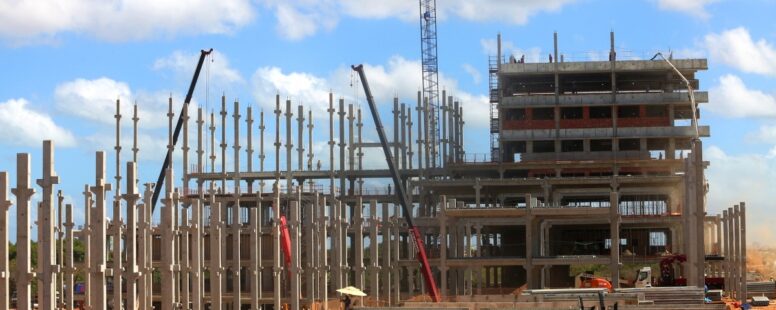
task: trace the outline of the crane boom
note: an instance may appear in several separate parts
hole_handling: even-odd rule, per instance
[[[427,126],[431,132],[428,137],[431,154],[428,154],[432,161],[430,166],[436,166],[437,163],[443,164],[443,161],[437,162],[439,155],[438,149],[440,141],[439,122],[439,100],[437,44],[436,0],[419,0],[420,12],[421,47],[422,69],[422,80],[423,96],[428,102],[429,109],[428,113]]]
[[[418,251],[417,258],[421,266],[421,271],[432,301],[439,302],[440,298],[438,290],[429,265],[424,246],[419,230],[414,226],[409,208],[409,202],[405,188],[401,181],[399,173],[395,166],[388,144],[382,123],[363,69],[363,65],[355,65],[351,68],[358,73],[375,125],[394,185],[396,189],[396,194],[404,212],[404,216],[415,242]]]
[[[174,131],[172,144],[173,148],[168,149],[167,153],[155,186],[152,198],[152,203],[151,214],[154,211],[166,174],[165,172],[170,164],[173,150],[177,142],[183,122],[183,111],[189,104],[192,98],[193,94],[204,60],[213,50],[212,48],[208,50],[201,50],[200,57],[191,82],[180,114]]]

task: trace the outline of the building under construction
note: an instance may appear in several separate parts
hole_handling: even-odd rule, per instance
[[[138,115],[122,116],[117,105],[116,121],[115,173],[112,181],[106,173],[106,153],[96,152],[95,182],[84,185],[83,204],[62,206],[63,194],[56,195],[55,184],[68,181],[56,175],[52,141],[43,142],[43,175],[37,182],[42,194],[36,224],[38,236],[38,267],[31,266],[30,214],[32,193],[29,154],[18,154],[15,184],[0,171],[0,310],[9,309],[12,295],[19,309],[31,309],[34,298],[43,310],[82,304],[88,309],[213,309],[329,307],[339,287],[354,286],[368,293],[363,306],[415,306],[422,303],[427,290],[395,191],[384,182],[391,177],[389,169],[364,169],[365,153],[381,144],[366,141],[371,122],[358,107],[329,95],[327,115],[313,115],[312,109],[275,97],[276,109],[266,115],[222,100],[219,114],[183,105],[182,145],[175,146],[172,101],[169,114],[169,150],[177,155],[166,173],[159,207],[154,216],[153,183],[136,179],[137,155],[143,145],[120,146],[120,120],[131,117],[137,137]],[[671,254],[687,257],[676,275],[686,286],[702,288],[709,278],[723,279],[725,293],[742,300],[746,295],[745,208],[743,202],[720,215],[707,214],[705,169],[700,138],[710,136],[710,127],[698,124],[699,111],[691,104],[708,102],[708,93],[699,89],[696,72],[707,69],[706,59],[618,60],[613,37],[608,61],[567,61],[556,43],[547,62],[526,62],[523,56],[498,54],[490,61],[491,156],[472,156],[464,151],[463,105],[443,91],[439,106],[419,95],[414,103],[393,102],[390,149],[411,204],[411,215],[422,236],[443,302],[507,302],[504,307],[519,307],[516,302],[527,300],[521,289],[575,288],[574,268],[594,266],[604,272],[614,288],[631,286],[636,274],[621,274],[624,265],[656,265]],[[7,224],[13,208],[18,222],[16,269],[8,269]],[[328,158],[315,158],[312,138],[328,132]],[[87,245],[82,260],[74,260],[73,245],[76,238]],[[73,223],[74,212],[84,213],[85,223]],[[107,207],[123,217],[106,218]],[[267,118],[274,118],[275,129],[264,126]],[[311,119],[328,119],[324,128]],[[274,151],[273,162],[264,161]],[[55,246],[61,239],[63,252]],[[30,285],[37,280],[37,293]]]

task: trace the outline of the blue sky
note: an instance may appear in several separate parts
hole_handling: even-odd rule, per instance
[[[144,183],[156,178],[166,143],[166,98],[172,94],[177,112],[190,79],[199,49],[213,47],[217,52],[208,72],[203,72],[194,100],[198,105],[212,110],[224,92],[230,103],[238,98],[242,105],[267,112],[268,128],[275,128],[271,111],[275,93],[314,108],[317,140],[324,141],[327,130],[322,106],[330,89],[354,105],[364,103],[360,88],[350,87],[349,64],[367,63],[367,74],[386,118],[392,94],[398,94],[403,102],[412,103],[420,84],[418,6],[415,1],[339,0],[311,1],[242,0],[204,1],[108,1],[98,4],[84,0],[0,1],[0,116],[0,170],[8,170],[14,187],[15,153],[28,152],[33,156],[32,180],[40,178],[40,140],[53,138],[57,146],[56,168],[68,201],[81,211],[83,184],[94,182],[93,151],[104,150],[113,164],[113,107],[116,97],[124,101],[122,138],[130,139],[129,104],[136,101],[142,112],[140,124],[140,176]],[[676,57],[708,57],[710,70],[700,73],[701,89],[710,91],[710,103],[701,106],[701,123],[711,125],[712,136],[704,141],[706,159],[712,162],[707,174],[710,183],[709,210],[714,213],[742,200],[749,204],[750,241],[776,242],[776,233],[771,227],[769,190],[776,185],[776,92],[772,87],[776,74],[776,32],[771,15],[776,9],[774,1],[686,0],[605,1],[601,0],[485,0],[479,1],[439,0],[439,62],[443,86],[464,103],[467,126],[465,139],[467,153],[487,153],[487,60],[497,33],[502,32],[505,50],[543,61],[552,49],[552,32],[558,31],[560,51],[570,59],[597,59],[609,48],[609,31],[615,31],[619,56],[649,58],[657,51],[673,51]],[[316,158],[328,158],[324,143],[315,144]],[[121,160],[129,159],[131,146],[125,142]],[[106,167],[111,181],[115,169],[111,163]],[[268,147],[268,170],[274,159]]]

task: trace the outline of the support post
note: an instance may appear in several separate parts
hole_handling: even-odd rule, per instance
[[[127,285],[126,292],[126,306],[128,310],[133,310],[138,309],[136,290],[137,290],[137,280],[139,276],[137,264],[137,245],[136,241],[137,231],[137,202],[140,198],[136,186],[136,162],[127,162],[126,183],[126,193],[121,196],[125,202],[127,209],[127,232],[125,238],[126,248],[125,253],[127,258],[126,271],[126,281]]]
[[[90,289],[91,305],[92,309],[107,309],[106,296],[106,227],[105,204],[105,192],[111,190],[111,183],[106,183],[105,162],[105,152],[96,152],[96,170],[95,185],[90,188],[90,190],[94,196],[95,206],[92,210],[92,235],[90,247],[91,256]]]
[[[0,174],[0,310],[7,310],[10,308],[9,297],[9,285],[10,273],[8,261],[9,248],[8,247],[8,211],[12,205],[12,203],[9,199],[8,180],[7,172],[3,171]]]

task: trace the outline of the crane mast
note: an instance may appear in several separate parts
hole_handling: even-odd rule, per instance
[[[419,0],[420,12],[421,47],[422,65],[422,78],[423,98],[428,101],[428,118],[425,125],[429,128],[430,132],[427,143],[429,144],[431,154],[428,154],[431,159],[431,167],[437,166],[439,156],[438,147],[440,134],[439,131],[439,98],[438,75],[437,40],[437,21],[436,0]]]

